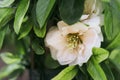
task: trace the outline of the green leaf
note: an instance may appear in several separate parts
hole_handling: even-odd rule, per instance
[[[19,5],[18,6],[15,16],[14,27],[15,32],[18,34],[20,30],[22,23],[24,17],[27,11],[29,6],[30,0],[21,0]]]
[[[19,63],[21,60],[21,58],[17,56],[14,56],[12,53],[6,52],[2,53],[1,52],[0,56],[3,61],[7,64]]]
[[[33,26],[34,25],[32,25],[30,20],[26,21],[28,22],[23,23],[23,24],[20,30],[20,34],[18,39],[20,39],[26,36],[27,34],[28,36],[28,34],[31,30]]]
[[[15,0],[4,0],[0,1],[0,7],[7,7],[11,5]]]
[[[107,80],[106,76],[103,70],[99,64],[97,62],[93,56],[88,63],[87,69],[89,73],[94,80]]]
[[[120,32],[117,36],[107,47],[108,50],[112,50],[118,47],[120,47]]]
[[[51,80],[72,80],[77,73],[78,71],[79,70],[75,67],[77,66],[70,66],[66,68],[62,71],[56,76]]]
[[[106,50],[102,48],[93,48],[93,55],[96,61],[99,63],[103,61],[108,58],[109,54],[110,53]]]
[[[54,69],[60,66],[58,62],[52,59],[51,55],[49,54],[47,54],[45,58],[45,65],[47,68]]]
[[[62,0],[59,10],[60,10],[60,13],[62,20],[69,24],[72,24],[78,21],[79,21],[80,18],[83,12],[84,6],[84,1],[86,0],[68,0],[70,1],[66,0]]]
[[[6,26],[5,28],[1,29],[0,30],[0,49],[1,49],[3,44],[6,32],[8,27]]]
[[[38,26],[34,26],[34,27],[33,30],[34,28],[34,33],[35,33],[37,37],[42,38],[45,36],[46,30],[46,24],[43,26],[44,27],[40,29]]]
[[[9,75],[15,71],[15,70],[22,69],[22,70],[26,68],[25,67],[18,64],[11,64],[5,67],[0,70],[0,79],[1,79],[8,76]]]
[[[120,31],[120,26],[119,28],[120,23],[120,19],[119,21],[120,17],[120,13],[119,15],[120,10],[119,6],[120,8],[119,4],[120,6],[120,3],[116,2],[119,0],[110,0],[110,2],[106,3],[105,4],[105,10],[104,23],[105,26],[104,27],[105,32],[108,40],[112,40],[117,36]]]
[[[0,28],[4,27],[6,24],[7,23],[13,18],[13,15],[15,11],[15,9],[11,8],[0,8]]]
[[[44,54],[45,51],[39,43],[39,41],[35,40],[32,42],[32,48],[35,52],[36,54],[40,55]]]
[[[55,3],[56,0],[38,0],[36,7],[36,14],[37,20],[40,26],[41,29],[45,24],[53,7]]]
[[[120,70],[120,48],[116,49],[115,49],[111,52],[111,56],[110,54],[109,58],[114,65]]]

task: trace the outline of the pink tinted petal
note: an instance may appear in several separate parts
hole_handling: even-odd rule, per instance
[[[63,35],[66,35],[70,33],[82,33],[88,30],[88,27],[82,23],[79,22],[72,25],[68,25],[62,21],[58,23],[59,30],[62,32]],[[62,24],[64,24],[62,25]],[[63,26],[63,25],[65,25]]]
[[[66,46],[65,38],[63,37],[58,29],[59,28],[54,28],[48,32],[45,39],[45,43],[47,47],[51,47],[57,49],[55,50],[59,50],[60,48],[60,50]]]
[[[59,51],[57,55],[57,58],[60,64],[63,65],[69,64],[75,60],[77,56],[77,53],[75,53],[71,50],[69,49],[65,49],[60,51]]]

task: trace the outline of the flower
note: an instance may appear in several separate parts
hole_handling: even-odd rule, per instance
[[[62,21],[58,22],[58,27],[52,27],[48,32],[45,39],[45,45],[50,48],[51,53],[52,57],[54,60],[58,60],[58,62],[62,65],[67,65],[65,64],[73,65],[77,65],[77,64],[81,66],[82,66],[82,64],[87,62],[91,56],[92,54],[92,48],[95,47],[100,47],[101,43],[102,40],[103,42],[102,32],[101,34],[100,25],[100,17],[97,16],[91,19],[87,20],[86,20],[82,22],[78,22],[72,25],[69,25]],[[94,24],[93,21],[96,21]]]

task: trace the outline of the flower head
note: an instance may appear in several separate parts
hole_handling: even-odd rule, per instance
[[[90,20],[82,22],[78,22],[72,25],[69,25],[62,21],[58,22],[58,27],[52,27],[48,32],[46,36],[45,41],[46,46],[50,48],[51,54],[53,59],[58,60],[58,62],[62,65],[67,65],[65,64],[73,65],[77,65],[77,64],[81,66],[82,64],[87,62],[91,56],[92,54],[92,48],[95,47],[100,47],[101,42],[103,39],[101,33],[99,21],[98,23],[95,23],[95,25],[90,22]],[[98,19],[100,18],[96,18],[96,20]]]

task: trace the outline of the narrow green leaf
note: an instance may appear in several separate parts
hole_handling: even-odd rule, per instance
[[[7,23],[13,18],[13,13],[14,15],[15,9],[13,8],[0,8],[0,28],[4,27],[6,24]]]
[[[89,73],[94,80],[107,80],[106,76],[103,70],[99,64],[97,62],[93,56],[90,61],[88,63],[87,69]]]
[[[8,76],[9,75],[16,70],[20,69],[24,70],[22,69],[25,69],[25,67],[17,64],[11,64],[5,67],[0,70],[0,79],[1,79]]]
[[[1,49],[3,44],[6,32],[8,27],[6,26],[5,28],[1,29],[0,30],[0,49]]]
[[[120,70],[120,48],[116,49],[114,49],[111,53],[111,55],[109,57],[112,63]]]
[[[14,56],[12,53],[6,52],[2,53],[1,52],[0,56],[3,61],[7,64],[18,63],[21,61],[21,58],[17,56]]]
[[[106,50],[102,48],[93,48],[93,55],[96,61],[99,63],[103,61],[108,58],[109,54],[110,53]]]
[[[83,12],[84,6],[84,1],[86,0],[68,0],[70,1],[66,0],[62,0],[62,2],[59,9],[60,11],[60,13],[62,20],[69,24],[72,24],[78,21],[79,21],[80,18]]]
[[[52,9],[54,5],[56,0],[38,0],[36,8],[36,14],[37,20],[40,26],[41,29],[44,25],[45,25],[46,21],[47,20]]]
[[[44,54],[45,51],[44,50],[37,40],[34,40],[32,43],[32,48],[35,52],[36,54],[40,55]]]
[[[53,59],[50,54],[47,54],[45,58],[45,66],[50,69],[54,69],[60,66],[58,62],[54,60]]]
[[[66,68],[62,71],[56,76],[51,80],[72,80],[77,73],[78,71],[79,70],[75,67],[77,66],[70,66]]]
[[[34,33],[35,33],[37,37],[42,38],[45,36],[46,30],[46,24],[43,26],[44,27],[40,29],[38,26],[34,26],[34,27],[33,30],[34,28]]]
[[[15,16],[14,27],[15,32],[18,34],[20,30],[22,23],[24,17],[27,11],[29,6],[30,0],[21,0],[19,5],[18,6]]]
[[[11,5],[15,0],[1,0],[0,3],[0,7],[7,7]]]
[[[33,26],[34,25],[32,25],[30,20],[26,21],[28,22],[23,23],[23,24],[20,30],[20,34],[18,39],[20,39],[26,36],[27,34],[28,36],[28,34],[31,30]]]

